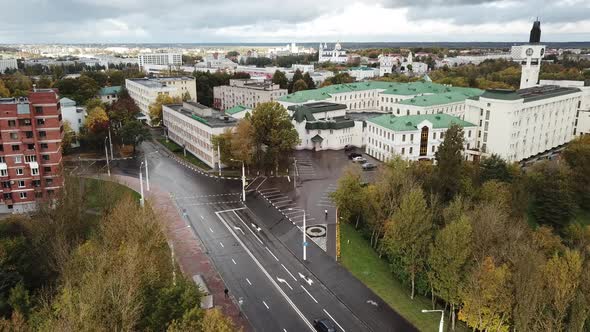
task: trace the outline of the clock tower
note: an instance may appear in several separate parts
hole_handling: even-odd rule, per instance
[[[522,67],[521,80],[520,87],[521,89],[525,88],[532,87],[538,84],[541,61],[545,53],[545,45],[540,45],[540,35],[541,37],[540,21],[536,20],[534,23],[530,33],[529,44],[524,45],[514,46],[511,49],[511,55],[514,60],[520,62]]]

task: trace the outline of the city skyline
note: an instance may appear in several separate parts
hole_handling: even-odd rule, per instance
[[[507,1],[457,0],[444,2],[402,1],[327,0],[320,3],[308,0],[280,3],[274,0],[266,0],[253,3],[244,3],[233,0],[224,0],[212,3],[177,0],[167,1],[167,8],[162,8],[160,2],[131,0],[75,0],[39,1],[27,0],[2,4],[4,11],[10,13],[0,23],[0,43],[159,43],[163,42],[180,43],[244,43],[293,41],[298,42],[326,41],[409,42],[471,42],[475,41],[504,42],[516,42],[525,40],[532,21],[538,16],[542,22],[543,41],[590,41],[590,20],[587,15],[590,6],[587,2],[575,0],[553,1]]]

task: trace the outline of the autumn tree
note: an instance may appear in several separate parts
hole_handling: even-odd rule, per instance
[[[10,97],[11,94],[9,90],[6,86],[3,80],[1,78],[0,81],[0,98],[5,98]]]
[[[310,72],[306,72],[303,76],[303,80],[304,80],[307,86],[307,89],[315,89],[316,87],[315,83],[313,79],[309,73]]]
[[[69,121],[65,120],[63,125],[64,133],[61,144],[62,144],[62,150],[64,154],[66,154],[70,151],[71,147],[72,144],[77,141],[76,134],[73,130]]]
[[[428,258],[428,265],[430,269],[430,277],[434,293],[450,305],[452,328],[454,331],[455,325],[455,312],[461,303],[461,291],[464,284],[468,269],[469,261],[472,251],[472,238],[470,221],[464,216],[463,216],[444,227],[437,235],[434,242],[430,247],[430,254]]]
[[[366,203],[366,197],[363,192],[361,172],[360,168],[354,165],[346,168],[343,174],[338,181],[338,187],[331,195],[332,198],[338,210],[339,217],[346,222],[354,222],[356,228],[360,219],[364,204]]]
[[[231,139],[231,153],[235,158],[235,159],[244,161],[246,165],[251,165],[253,160],[254,150],[255,147],[254,142],[254,136],[252,124],[249,116],[240,120],[236,126],[235,131]]]
[[[293,83],[293,85],[292,92],[294,93],[295,92],[308,89],[308,87],[306,83],[303,79],[300,79]]]
[[[388,223],[384,238],[384,245],[389,255],[399,257],[402,263],[404,269],[409,276],[411,284],[411,298],[414,299],[415,283],[416,275],[423,269],[426,261],[429,246],[432,241],[432,235],[433,227],[431,213],[428,208],[421,189],[415,188],[402,197],[400,205]]]
[[[221,163],[226,164],[233,164],[232,160],[234,157],[232,153],[232,128],[227,128],[224,132],[218,135],[213,135],[211,138],[211,143],[213,148],[215,152],[220,151],[220,155]],[[217,162],[217,160],[214,161]]]
[[[449,201],[459,190],[459,180],[461,176],[461,166],[463,161],[463,157],[462,153],[464,149],[464,135],[462,127],[456,124],[452,124],[446,132],[443,140],[435,154],[437,165],[435,169],[435,177],[437,180],[437,185],[438,192],[444,201]]]
[[[567,164],[572,171],[573,181],[573,188],[576,194],[576,197],[581,208],[590,211],[590,135],[584,135],[570,142],[567,147],[563,152],[563,156]]]
[[[251,118],[253,137],[256,159],[259,165],[265,167],[273,167],[277,173],[281,161],[287,161],[289,156],[295,147],[300,141],[296,130],[293,125],[285,108],[277,102],[265,102],[256,106],[252,113]]]
[[[511,317],[511,310],[514,300],[509,286],[510,278],[510,272],[507,265],[503,265],[497,266],[491,257],[486,257],[474,270],[467,281],[461,296],[463,300],[463,306],[459,312],[459,319],[465,322],[468,326],[478,330],[487,331],[489,330],[510,332],[509,322]]]
[[[181,103],[181,99],[178,97],[173,97],[164,94],[160,94],[156,99],[156,101],[149,106],[149,111],[150,121],[152,125],[157,126],[161,124],[163,119],[162,116],[162,105],[177,103]]]
[[[144,141],[151,139],[151,134],[148,128],[138,120],[128,120],[119,130],[123,144],[128,144],[132,145],[134,154],[136,151],[136,147]]]

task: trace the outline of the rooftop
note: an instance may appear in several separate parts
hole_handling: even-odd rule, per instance
[[[412,115],[408,116],[401,116],[397,117],[391,114],[384,114],[382,115],[368,120],[368,121],[393,131],[414,131],[418,130],[418,125],[425,120],[431,122],[434,129],[445,128],[449,128],[452,123],[454,123],[462,127],[475,127],[475,125],[471,123],[449,115],[445,114]]]
[[[498,89],[486,90],[480,97],[485,98],[511,101],[518,100],[523,100],[524,103],[539,100],[580,92],[579,88],[566,87],[562,87],[555,85],[544,85],[516,90]],[[479,96],[475,96],[470,99],[478,100]]]
[[[410,99],[405,99],[398,102],[398,104],[407,105],[412,105],[426,107],[431,106],[448,104],[453,103],[460,102],[472,97],[481,95],[484,91],[483,90],[467,88],[454,88],[451,92],[447,92],[438,94],[434,94],[418,96]]]
[[[468,93],[472,96],[478,94],[475,92],[482,92],[482,90],[469,88],[453,87],[431,82],[417,82],[405,83],[377,81],[368,81],[366,82],[361,82],[333,85],[321,88],[308,90],[299,91],[279,98],[279,101],[294,103],[302,103],[314,100],[319,101],[329,99],[335,94],[359,91],[378,90],[384,94],[403,95],[439,94],[441,93],[456,92]]]
[[[293,117],[297,122],[310,121],[315,121],[314,113],[328,112],[330,111],[343,110],[347,108],[346,105],[328,102],[316,102],[300,105],[292,105],[288,107],[288,111],[293,111]]]
[[[99,94],[99,95],[103,96],[117,94],[121,91],[121,86],[112,86],[110,87],[104,87],[100,89]]]
[[[195,102],[185,102],[182,104],[169,104],[164,106],[166,107],[213,128],[218,128],[235,126],[237,123],[236,119],[226,115],[221,112]]]
[[[247,107],[240,105],[238,105],[233,107],[229,109],[227,109],[225,110],[225,114],[228,114],[233,115],[237,113],[241,112],[248,109]]]
[[[167,87],[167,86],[166,82],[173,81],[195,80],[194,78],[190,77],[161,77],[157,78],[134,78],[128,79],[126,80],[132,81],[150,88],[162,88]]]
[[[76,102],[75,101],[70,99],[66,97],[64,97],[60,99],[60,102],[61,106],[76,106]]]

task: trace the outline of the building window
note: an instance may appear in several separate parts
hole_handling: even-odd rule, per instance
[[[34,155],[28,155],[26,156],[25,157],[25,162],[35,162],[36,160],[36,156]]]
[[[36,121],[37,125],[44,125],[45,123],[45,119],[37,119]]]
[[[401,150],[401,154],[404,155],[405,153],[405,148],[402,148]]]
[[[39,131],[39,137],[45,137],[47,136],[46,131]]]
[[[39,175],[39,169],[37,168],[31,168],[31,175]]]
[[[24,188],[25,186],[25,181],[23,180],[18,180],[18,187],[20,188]]]
[[[45,161],[49,161],[50,160],[50,156],[46,154],[44,155],[42,155],[42,159]]]
[[[436,132],[433,132],[433,139],[436,139]]]
[[[33,180],[32,183],[33,187],[40,187],[41,183],[41,181],[39,180]]]
[[[4,200],[12,200],[12,194],[10,193],[4,193],[3,198],[4,196]]]
[[[8,126],[11,127],[16,127],[16,120],[8,120]]]
[[[21,168],[17,168],[16,170],[16,174],[18,175],[22,175],[24,174],[24,170]]]
[[[17,163],[22,163],[22,156],[15,156],[14,158],[14,162]]]
[[[471,135],[471,130],[469,130],[468,132],[468,136],[470,139]]]
[[[3,181],[2,183],[2,187],[5,188],[11,188],[11,184],[10,181]]]
[[[46,166],[45,168],[44,166],[44,172],[49,173],[51,172],[51,167]]]
[[[402,142],[405,142],[406,138],[406,136],[404,133],[402,136]]]
[[[10,133],[10,139],[16,140],[17,138],[18,140],[18,133]]]
[[[409,151],[410,156],[413,152],[413,147],[410,147],[409,150]]]
[[[32,150],[36,149],[35,148],[35,145],[33,144],[27,144],[27,149]]]
[[[20,150],[20,146],[18,145],[12,145],[12,151],[18,151]]]
[[[47,186],[52,185],[53,183],[53,179],[49,178],[45,179],[47,181],[45,181]]]
[[[48,148],[48,144],[46,143],[42,143],[40,144],[42,149],[47,149]]]
[[[434,144],[431,148],[431,152],[434,153],[435,152],[435,148]]]
[[[414,138],[414,134],[411,134],[410,137],[410,141],[413,142]]]
[[[484,119],[489,120],[490,116],[490,111],[488,110],[486,110],[486,118]]]
[[[20,192],[19,195],[21,199],[26,199],[27,197],[27,193],[25,192]]]
[[[487,143],[487,139],[488,135],[487,132],[484,132],[483,139],[484,144],[486,141]]]
[[[0,176],[8,176],[8,174],[7,170],[3,169],[1,170],[0,171]]]
[[[39,106],[36,106],[35,109],[35,113],[38,114],[43,114],[43,108]]]

